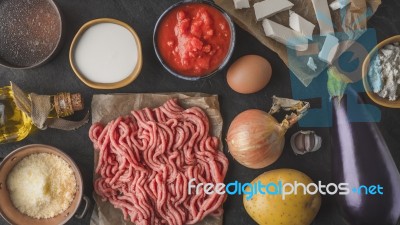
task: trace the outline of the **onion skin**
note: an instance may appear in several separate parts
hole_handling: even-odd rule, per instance
[[[248,168],[257,169],[263,168],[272,164],[279,158],[282,153],[285,142],[284,135],[286,133],[286,129],[279,124],[276,119],[269,114],[263,111],[255,109],[251,109],[243,112],[236,116],[230,125],[226,139],[230,153],[234,158],[237,161]]]

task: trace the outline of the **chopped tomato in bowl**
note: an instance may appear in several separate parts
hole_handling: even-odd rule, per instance
[[[154,33],[153,42],[156,54],[162,64],[170,73],[181,78],[189,80],[196,80],[201,78],[210,76],[224,67],[228,61],[232,53],[235,42],[235,32],[233,23],[228,15],[220,8],[213,3],[208,1],[184,1],[176,4],[167,9],[161,16],[157,22]]]

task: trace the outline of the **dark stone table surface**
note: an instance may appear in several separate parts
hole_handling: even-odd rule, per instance
[[[149,1],[139,0],[56,0],[65,17],[66,31],[65,43],[59,54],[49,63],[38,68],[25,70],[18,70],[8,69],[0,66],[0,86],[6,86],[11,80],[27,91],[43,94],[53,94],[61,91],[78,92],[82,93],[89,107],[92,94],[108,93],[173,92],[202,92],[218,94],[224,122],[223,136],[225,136],[229,125],[235,115],[246,109],[253,108],[266,109],[270,107],[272,95],[291,97],[290,78],[288,69],[280,58],[272,51],[261,44],[252,36],[237,26],[237,43],[230,64],[236,59],[243,55],[250,54],[257,54],[265,57],[271,62],[273,70],[273,76],[269,85],[264,89],[256,94],[246,95],[237,94],[228,87],[226,80],[226,68],[213,77],[195,82],[181,80],[170,75],[161,65],[155,55],[152,42],[153,28],[160,14],[168,7],[176,1],[158,0]],[[99,17],[109,17],[121,20],[131,25],[137,32],[142,42],[144,63],[142,71],[138,79],[131,84],[123,88],[115,90],[95,90],[88,87],[75,76],[69,64],[68,56],[69,46],[74,35],[85,22]],[[266,168],[258,170],[248,169],[233,161],[225,146],[224,150],[230,161],[230,165],[226,181],[230,182],[236,180],[243,182],[248,182],[264,171],[279,168],[293,168],[305,172],[314,180],[320,180],[324,183],[330,183],[330,163],[329,128],[317,128],[313,129],[324,139],[322,149],[314,153],[302,156],[295,156],[292,151],[288,142],[290,135],[302,128],[295,126],[286,136],[286,146],[280,159],[272,165]],[[50,130],[37,132],[20,142],[0,145],[0,157],[4,157],[11,151],[24,145],[37,143],[51,145],[61,149],[74,159],[83,174],[85,195],[91,196],[93,192],[92,176],[93,170],[93,148],[88,136],[89,124],[74,132]],[[378,41],[400,33],[400,0],[383,0],[382,4],[368,23],[368,27],[376,29]],[[381,108],[382,118],[378,125],[390,149],[398,167],[400,167],[400,111],[396,109]],[[255,224],[245,211],[242,202],[242,196],[229,196],[224,206],[225,212],[224,216],[225,224],[230,225],[240,225]],[[339,214],[332,197],[324,196],[321,209],[312,225],[340,225],[345,224]],[[81,220],[73,218],[68,223],[69,225],[90,224],[90,212]],[[7,224],[1,217],[0,224]]]

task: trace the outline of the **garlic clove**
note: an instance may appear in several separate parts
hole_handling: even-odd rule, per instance
[[[291,146],[293,150],[296,155],[298,154],[302,155],[306,153],[311,152],[317,151],[321,147],[322,143],[322,141],[321,137],[317,135],[314,131],[299,131],[292,135],[290,142],[291,142]]]

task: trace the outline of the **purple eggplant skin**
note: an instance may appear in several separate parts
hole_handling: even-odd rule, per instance
[[[395,225],[399,223],[400,217],[400,176],[399,172],[381,133],[376,124],[372,122],[350,122],[346,112],[347,110],[347,101],[345,97],[339,100],[338,96],[333,98],[333,122],[331,130],[332,138],[332,178],[334,183],[348,183],[350,191],[348,195],[336,195],[339,206],[343,216],[350,225]],[[379,185],[383,187],[383,194],[367,195],[364,188],[360,194],[352,192],[352,188],[361,186]],[[362,100],[355,91],[350,89],[347,93],[347,97],[351,95],[358,100],[358,103],[363,104]]]

